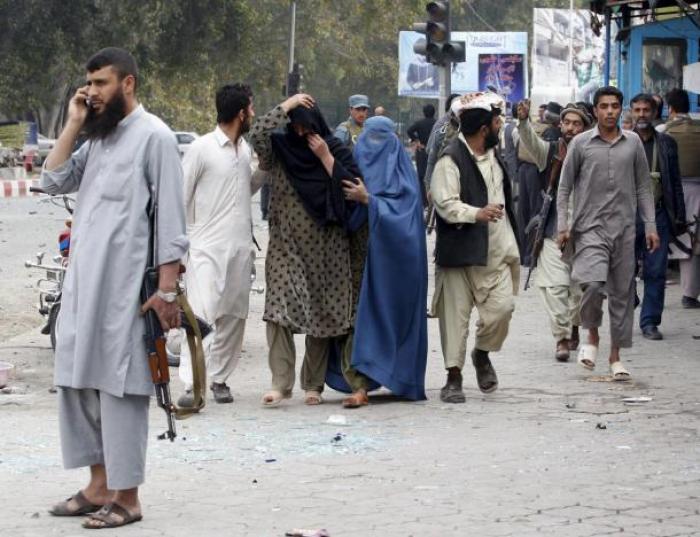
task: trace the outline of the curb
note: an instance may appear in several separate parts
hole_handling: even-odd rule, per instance
[[[30,187],[39,187],[39,180],[20,180],[16,181],[0,181],[0,198],[20,197],[31,196],[36,196],[39,194],[37,193],[28,192]]]

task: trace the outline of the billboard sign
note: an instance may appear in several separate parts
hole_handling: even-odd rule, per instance
[[[605,69],[605,28],[601,32],[601,36],[596,36],[590,27],[591,12],[587,10],[567,9],[533,8],[533,41],[532,63],[533,91],[538,87],[573,87],[575,100],[591,102],[596,89],[602,86]]]
[[[527,32],[460,32],[452,31],[450,40],[464,43],[465,51],[465,62],[452,65],[451,78],[451,90],[455,93],[484,90],[488,84],[498,89],[508,102],[527,96]],[[400,96],[439,98],[439,84],[437,68],[426,61],[424,56],[413,53],[413,43],[424,36],[418,32],[401,31],[399,35],[399,71],[398,92]]]

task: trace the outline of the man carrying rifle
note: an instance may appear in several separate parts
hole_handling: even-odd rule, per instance
[[[559,361],[568,361],[571,351],[577,348],[579,341],[578,327],[580,323],[578,313],[581,295],[579,286],[571,281],[571,267],[561,257],[561,253],[556,243],[556,195],[562,166],[569,142],[576,136],[591,126],[592,120],[584,108],[570,103],[562,110],[560,123],[561,137],[558,141],[547,142],[541,139],[536,133],[529,120],[530,105],[528,101],[523,101],[517,106],[518,127],[520,142],[533,157],[540,172],[543,172],[548,182],[539,204],[530,214],[525,215],[527,226],[526,233],[533,238],[531,243],[528,282],[533,268],[537,266],[534,283],[538,289],[550,321],[551,330],[556,342],[555,358]]]
[[[59,426],[65,468],[90,467],[90,480],[84,488],[49,511],[56,516],[90,515],[82,525],[91,529],[121,526],[142,519],[137,487],[143,483],[148,429],[149,400],[154,391],[146,355],[140,291],[149,253],[149,202],[158,199],[155,243],[159,262],[157,291],[143,306],[143,311],[154,309],[164,330],[180,326],[180,312],[175,298],[180,259],[187,250],[181,166],[175,136],[161,120],[145,111],[135,98],[139,72],[132,56],[122,49],[109,48],[99,51],[86,63],[87,81],[71,98],[65,128],[47,159],[40,186],[50,194],[78,192],[72,230],[71,256],[64,285],[55,356],[55,383],[58,388]],[[71,151],[80,132],[86,133],[87,141],[71,156]]]

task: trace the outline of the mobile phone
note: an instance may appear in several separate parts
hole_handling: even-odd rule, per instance
[[[92,108],[92,102],[90,98],[89,97],[85,99],[85,105],[88,109]]]

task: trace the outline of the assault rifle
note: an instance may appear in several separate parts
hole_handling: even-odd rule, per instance
[[[169,385],[170,379],[167,355],[165,344],[166,340],[160,322],[154,310],[150,309],[145,314],[145,330],[144,337],[146,345],[149,366],[156,393],[157,405],[165,411],[167,420],[168,428],[165,433],[158,435],[158,439],[168,438],[172,443],[176,436],[175,419],[176,409],[172,402]],[[158,272],[156,267],[149,267],[145,273],[141,290],[141,302],[145,303],[157,290]]]
[[[427,214],[426,219],[426,226],[427,234],[430,235],[436,226],[436,210],[434,204],[430,203]]]
[[[558,186],[559,178],[564,159],[566,155],[566,146],[562,140],[559,140],[557,150],[551,163],[550,171],[547,188],[542,192],[543,202],[542,206],[539,212],[528,224],[525,229],[525,235],[528,236],[533,232],[530,261],[528,267],[528,272],[524,286],[524,290],[528,290],[530,280],[543,246],[545,229],[550,212],[553,199]]]

